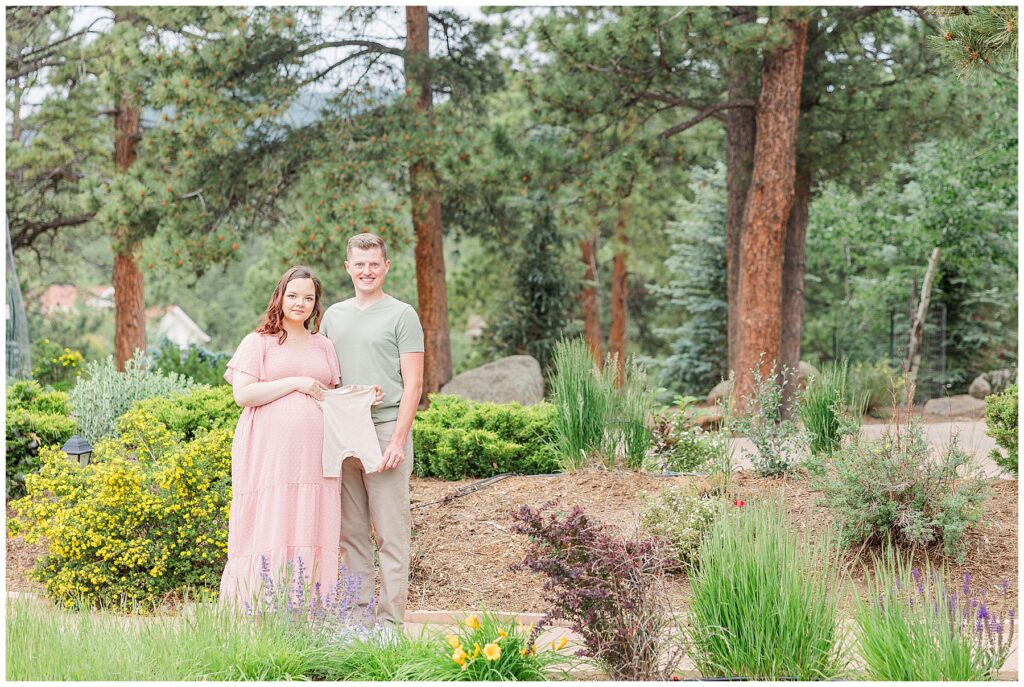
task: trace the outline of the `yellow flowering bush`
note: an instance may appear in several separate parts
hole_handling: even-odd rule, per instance
[[[137,408],[118,419],[118,436],[97,442],[90,465],[84,468],[53,446],[40,449],[41,469],[25,478],[26,496],[11,503],[15,516],[7,522],[9,535],[22,534],[29,543],[44,542],[48,550],[31,574],[43,584],[49,597],[71,607],[78,598],[94,604],[128,605],[134,602],[149,606],[190,588],[201,594],[217,591],[226,558],[232,430],[219,428],[200,432],[188,443],[145,411]]]
[[[43,386],[49,386],[61,391],[66,391],[71,388],[81,374],[85,361],[83,355],[78,351],[43,338],[33,342],[32,358],[35,363],[32,370],[32,377]]]
[[[510,680],[547,680],[549,672],[554,665],[568,661],[569,657],[560,653],[569,641],[564,637],[551,642],[551,646],[538,648],[536,641],[539,631],[532,625],[524,627],[513,620],[504,621],[489,613],[483,612],[479,614],[472,614],[457,624],[455,632],[446,636],[445,663],[449,669],[448,679],[477,681]]]

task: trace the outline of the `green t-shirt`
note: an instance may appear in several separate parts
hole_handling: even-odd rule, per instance
[[[329,307],[323,316],[320,330],[335,346],[341,370],[341,384],[381,385],[384,392],[382,403],[372,408],[371,414],[375,424],[397,420],[399,405],[404,388],[401,372],[400,359],[401,354],[424,351],[424,335],[418,316],[410,305],[385,294],[383,298],[361,311],[356,307],[354,297]]]

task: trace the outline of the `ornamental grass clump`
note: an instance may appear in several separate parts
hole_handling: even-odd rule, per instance
[[[846,665],[839,622],[838,597],[839,579],[836,552],[827,536],[815,544],[799,540],[788,526],[781,502],[744,505],[738,500],[727,516],[718,519],[700,547],[700,567],[691,578],[692,594],[689,610],[690,655],[703,676],[760,679],[795,678],[801,680],[822,680],[842,675]]]
[[[934,455],[925,439],[920,424],[913,420],[910,424],[890,427],[880,439],[853,441],[834,453],[825,467],[825,473],[815,479],[814,485],[823,495],[821,501],[831,512],[839,528],[841,543],[847,545],[870,541],[891,542],[901,546],[924,546],[941,543],[946,553],[962,561],[966,553],[963,539],[966,532],[981,519],[982,505],[988,494],[989,484],[973,461],[970,455],[960,448],[955,438]]]
[[[850,392],[848,388],[848,365],[845,359],[842,363],[825,365],[819,375],[808,381],[807,389],[799,396],[799,414],[810,439],[810,447],[812,454],[830,454],[839,448],[844,437],[854,435],[859,431],[861,414],[866,403],[865,399],[855,399],[850,403]]]
[[[590,349],[582,338],[557,343],[554,355],[554,371],[549,386],[555,410],[552,445],[564,470],[576,470],[596,464],[608,468],[615,468],[621,456],[628,469],[639,470],[654,440],[647,421],[653,405],[653,393],[647,389],[645,369],[634,360],[622,365],[622,378],[617,380],[619,367],[615,356],[608,356],[601,371],[596,365]]]
[[[865,678],[878,681],[993,681],[1013,647],[1014,627],[1014,609],[1002,614],[995,613],[985,590],[979,594],[971,588],[971,574],[965,574],[960,585],[947,584],[945,571],[915,569],[892,549],[888,549],[883,557],[875,561],[874,575],[870,575],[868,602],[859,599],[855,614],[858,653],[865,663]],[[1009,582],[1005,582],[998,587],[1005,596]]]
[[[665,540],[622,535],[599,523],[592,522],[577,504],[564,516],[543,513],[543,509],[523,506],[512,512],[514,532],[528,536],[530,543],[523,561],[512,566],[512,570],[530,570],[545,575],[544,594],[550,608],[540,626],[557,619],[566,621],[581,636],[584,646],[576,655],[594,660],[615,680],[668,680],[683,654],[682,643],[669,608],[666,573],[674,564]]]

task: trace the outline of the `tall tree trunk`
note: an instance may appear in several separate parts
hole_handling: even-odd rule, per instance
[[[624,380],[624,375],[627,339],[627,316],[628,282],[627,262],[629,205],[628,197],[624,197],[619,202],[617,219],[613,239],[616,250],[613,260],[611,292],[611,313],[608,348],[609,354],[616,358],[616,385],[621,386]]]
[[[452,376],[452,367],[449,334],[447,295],[443,249],[443,232],[439,180],[433,160],[425,152],[410,165],[409,175],[411,194],[412,221],[415,235],[415,257],[419,315],[424,332],[425,354],[422,405],[427,404],[427,394],[437,392]],[[429,62],[429,21],[426,6],[406,6],[407,38],[404,66],[407,84],[417,95],[413,112],[431,128],[432,95]]]
[[[756,135],[755,112],[754,108],[735,108],[726,110],[724,117],[727,143],[726,154],[726,186],[727,192],[726,229],[727,309],[727,329],[728,369],[734,372],[738,345],[738,320],[740,257],[740,248],[746,199],[752,175]],[[752,99],[755,80],[742,59],[737,55],[731,70],[732,74],[728,86],[728,100]],[[756,12],[748,7],[732,7],[731,12],[735,23],[750,23],[756,20]]]
[[[794,197],[785,236],[782,283],[782,326],[780,344],[780,367],[784,366],[793,371],[793,379],[783,389],[782,404],[783,418],[788,417],[797,391],[797,375],[799,368],[804,310],[804,277],[806,260],[805,249],[812,176],[808,161],[798,159],[794,189]]]
[[[940,248],[935,247],[931,254],[922,286],[916,313],[911,327],[906,360],[904,370],[907,376],[907,391],[908,405],[912,402],[916,385],[916,377],[920,366],[921,344],[923,337],[923,330],[929,304],[931,287],[936,273],[940,255]]]
[[[115,255],[113,277],[115,312],[115,363],[118,370],[123,370],[126,361],[131,358],[136,349],[145,350],[146,346],[143,277],[137,263],[141,242],[131,239],[130,227],[120,227],[114,235]],[[126,173],[137,157],[136,149],[140,136],[140,111],[127,93],[122,98],[115,117],[117,136],[115,143],[115,164],[119,173]]]
[[[598,293],[597,246],[598,235],[596,229],[580,242],[581,258],[585,268],[583,284],[580,295],[584,325],[584,337],[599,368],[603,365],[604,356],[603,347],[603,334],[600,319],[600,310],[598,300]]]
[[[798,117],[808,22],[785,20],[791,39],[788,46],[778,48],[764,59],[761,74],[761,88],[756,119],[757,129],[753,173],[745,208],[743,234],[741,240],[741,269],[739,279],[739,347],[736,359],[737,373],[734,394],[735,407],[743,412],[753,389],[752,369],[758,369],[764,378],[780,358],[783,241],[793,202]]]

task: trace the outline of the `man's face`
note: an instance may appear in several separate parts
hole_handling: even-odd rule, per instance
[[[382,290],[384,280],[390,266],[390,261],[383,258],[383,252],[378,248],[365,249],[359,248],[353,248],[348,254],[348,258],[345,262],[346,269],[350,275],[357,293],[364,295],[375,295]]]

